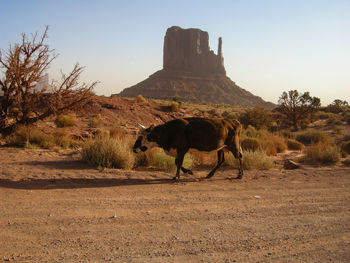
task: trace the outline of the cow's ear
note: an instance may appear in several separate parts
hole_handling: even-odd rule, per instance
[[[145,130],[148,132],[150,132],[154,129],[155,125],[153,124],[148,128]]]
[[[142,131],[146,129],[146,127],[142,125],[139,123],[138,122],[139,130]]]

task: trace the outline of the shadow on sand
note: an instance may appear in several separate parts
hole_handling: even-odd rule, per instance
[[[132,179],[124,178],[126,179],[106,178],[63,178],[61,179],[33,179],[17,181],[14,181],[6,179],[0,179],[0,187],[16,189],[34,190],[57,189],[65,189],[86,188],[109,187],[122,186],[137,185],[172,184],[177,183],[170,179]],[[186,182],[190,182],[190,180],[186,180]]]

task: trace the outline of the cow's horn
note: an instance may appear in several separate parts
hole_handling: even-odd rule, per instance
[[[139,127],[143,129],[146,129],[146,127],[139,123],[138,122]]]

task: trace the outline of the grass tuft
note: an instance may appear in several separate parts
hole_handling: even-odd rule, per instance
[[[88,162],[93,165],[99,167],[115,168],[124,169],[131,169],[134,165],[134,155],[131,149],[129,141],[124,139],[116,138],[111,138],[107,136],[99,136],[93,140],[87,141],[82,147],[81,152],[80,152],[83,160]]]

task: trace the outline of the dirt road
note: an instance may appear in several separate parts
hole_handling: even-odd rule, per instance
[[[292,171],[275,170],[247,172],[243,180],[230,180],[226,178],[237,174],[226,168],[220,170],[211,180],[200,180],[207,172],[194,170],[196,176],[189,176],[179,183],[171,183],[172,174],[155,171],[131,171],[109,170],[99,171],[75,160],[73,156],[46,151],[0,148],[0,260],[19,262],[244,262],[350,262],[350,168],[341,167],[319,168],[308,167]]]

